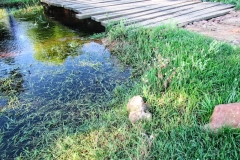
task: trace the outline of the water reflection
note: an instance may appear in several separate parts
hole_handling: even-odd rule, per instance
[[[8,15],[6,10],[0,9],[0,41],[2,41],[6,38],[9,37],[10,33],[9,34],[9,29],[8,25],[9,25]]]
[[[105,107],[105,102],[108,102],[113,98],[111,93],[115,86],[120,84],[127,80],[130,75],[130,70],[118,63],[115,57],[111,56],[110,52],[101,45],[89,40],[82,40],[82,35],[86,35],[86,33],[77,32],[48,19],[39,14],[36,18],[29,21],[24,21],[16,20],[7,16],[1,18],[3,26],[9,29],[5,31],[11,36],[6,36],[0,43],[0,82],[1,86],[0,91],[0,106],[11,107],[15,109],[8,109],[0,114],[0,157],[4,159],[10,159],[16,157],[27,147],[30,149],[38,146],[44,143],[41,138],[47,135],[53,135],[61,133],[63,127],[66,129],[70,128],[71,132],[75,132],[75,128],[89,116],[89,113]],[[0,34],[6,34],[1,31]]]

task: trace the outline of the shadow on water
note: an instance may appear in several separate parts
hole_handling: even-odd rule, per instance
[[[41,145],[49,145],[44,141],[44,137],[51,135],[53,137],[64,132],[75,132],[77,127],[93,115],[98,115],[99,110],[106,110],[108,102],[112,100],[112,91],[116,85],[126,82],[130,74],[130,69],[123,67],[117,60],[105,47],[85,37],[90,34],[76,31],[68,28],[39,14],[30,20],[16,19],[8,14],[6,10],[0,10],[1,14],[0,22],[1,28],[0,33],[4,38],[0,39],[0,107],[1,111],[0,116],[0,157],[4,159],[12,159],[21,153]]]

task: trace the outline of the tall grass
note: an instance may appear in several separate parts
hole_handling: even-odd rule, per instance
[[[40,0],[1,0],[0,5],[0,6],[11,7],[26,7],[38,5],[40,4]]]
[[[236,6],[235,9],[238,10],[240,9],[240,1],[238,0],[206,0],[209,1],[216,2],[220,2],[228,4],[232,4]]]
[[[223,103],[240,102],[240,81],[239,77],[240,69],[240,48],[235,46],[211,39],[195,33],[169,25],[159,27],[152,29],[131,28],[127,29],[121,24],[108,31],[108,37],[110,41],[118,44],[113,53],[118,56],[122,63],[132,66],[133,70],[132,77],[129,83],[116,87],[113,93],[114,97],[109,103],[106,110],[99,110],[98,114],[89,112],[89,118],[84,120],[79,125],[74,128],[63,128],[63,130],[55,135],[47,134],[42,138],[42,142],[37,143],[33,149],[25,150],[19,159],[123,159],[227,159],[239,159],[240,149],[240,134],[239,130],[235,130],[225,129],[217,134],[207,132],[201,127],[208,122],[215,105]],[[151,122],[140,122],[134,125],[130,124],[126,107],[127,102],[133,95],[140,95],[144,97],[150,105],[153,118]]]

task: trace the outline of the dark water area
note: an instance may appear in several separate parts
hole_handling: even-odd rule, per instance
[[[74,128],[84,122],[87,118],[91,117],[89,111],[93,112],[107,108],[106,103],[112,100],[112,92],[115,86],[119,85],[127,81],[130,75],[130,69],[123,67],[117,60],[104,46],[88,38],[92,33],[83,32],[66,27],[42,15],[38,15],[28,20],[19,18],[15,18],[4,9],[0,9],[0,159],[11,159],[19,156],[22,152],[36,148],[40,145],[45,145],[43,140],[46,134],[53,135],[61,134],[66,129],[75,132]]]
[[[76,18],[76,15],[77,13],[71,10],[66,9],[62,7],[60,7],[50,6],[44,3],[42,3],[42,4],[44,8],[44,13],[50,17],[51,17],[65,25],[66,25],[71,28],[76,28],[77,25],[79,27],[77,27],[82,33],[82,31],[87,32],[103,32],[105,31],[105,27],[100,24],[102,23],[94,21],[90,18],[86,19],[81,19]]]

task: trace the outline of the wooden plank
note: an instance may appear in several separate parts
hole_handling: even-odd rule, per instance
[[[112,13],[108,14],[93,16],[92,19],[99,22],[102,21],[110,19],[122,17],[126,15],[130,15],[140,13],[142,13],[146,11],[151,11],[152,9],[152,13],[163,10],[163,9],[167,9],[176,8],[188,4],[181,2],[177,1],[170,4],[156,5],[144,7],[130,10],[117,12]],[[187,3],[192,4],[198,3],[200,2],[189,2]],[[114,19],[114,21],[117,20],[119,19]]]
[[[62,2],[56,1],[48,1],[47,4],[52,6],[59,7],[63,7],[65,5],[74,4],[74,2],[64,2],[60,1]]]
[[[173,15],[177,16],[181,14],[190,13],[194,12],[208,8],[215,7],[213,6],[217,6],[220,4],[216,3],[210,3],[206,2],[208,3],[200,3],[193,5],[180,7],[176,9],[173,9],[158,13],[148,15],[135,18],[133,18],[127,21],[126,24],[134,23],[147,20],[150,19],[157,18],[161,16],[168,15]]]
[[[181,11],[184,12],[184,11],[187,12],[199,10],[207,8],[218,5],[220,4],[212,3],[206,3],[208,4],[202,3],[198,4],[190,5],[179,7],[175,9],[166,10],[161,12],[151,14],[137,17],[134,17],[134,15],[132,15],[125,20],[127,21],[124,21],[125,25],[126,25],[143,21],[148,21],[155,18],[162,17],[169,15],[175,14]],[[102,21],[102,25],[107,25],[103,23]]]
[[[154,5],[156,4],[152,4],[148,2],[147,2],[144,0],[138,0],[138,2],[130,4],[117,5],[115,6],[103,7],[96,9],[90,9],[83,11],[84,15],[85,13],[87,14],[96,12],[100,12],[104,10],[105,11],[110,10],[114,10],[112,11],[119,9],[121,10],[121,8],[128,8],[132,9],[131,8],[143,6],[148,5]],[[144,3],[145,2],[147,3]]]
[[[130,23],[143,21],[150,18],[154,18],[157,17],[174,13],[180,11],[192,8],[195,6],[193,5],[190,4],[195,4],[196,6],[196,3],[198,4],[198,2],[192,2],[188,3],[187,3],[174,6],[161,8],[160,9],[148,11],[135,14],[133,14],[126,16],[118,18],[107,20],[100,23],[104,26],[108,25],[106,24],[113,21],[118,21],[122,19],[123,19],[127,20],[123,23],[129,24]]]
[[[107,8],[98,9],[92,12],[89,12],[89,9],[88,12],[81,14],[77,14],[76,17],[80,19],[90,18],[92,16],[96,15],[105,14],[118,11],[128,10],[136,8],[138,8],[146,6],[147,5],[145,5],[141,3],[137,3],[139,4],[132,5],[128,5],[120,6],[116,8],[113,7]]]
[[[87,5],[101,3],[111,2],[122,1],[120,0],[103,0],[95,1],[79,0],[63,0],[65,1],[59,0],[41,0],[41,2],[46,3],[49,5],[55,5],[53,6],[63,7],[63,5],[61,5],[63,2],[73,2],[72,5],[81,4],[85,3],[83,4]],[[70,6],[71,3],[69,3]]]
[[[102,3],[90,4],[76,4],[78,5],[74,4],[76,5],[72,4],[74,5],[69,5],[63,6],[67,9],[78,9],[80,10],[81,8],[81,11],[84,10],[96,8],[101,7],[113,6],[125,4],[140,2],[141,2],[146,0],[137,0],[133,1],[125,0],[120,0],[122,1],[106,2]]]
[[[204,20],[205,20],[221,16],[225,15],[231,11],[235,10],[233,9],[235,8],[230,8],[232,9],[229,9],[218,11],[212,13],[208,13],[203,15],[200,15],[196,17],[188,19],[185,19],[185,21],[181,21],[176,24],[181,27],[190,23],[199,21]],[[162,25],[163,24],[164,24],[162,21],[161,23],[157,23],[145,26],[143,27],[150,28]]]
[[[172,15],[174,16],[167,18],[169,19],[165,19],[161,21],[157,21],[154,23],[150,23],[150,25],[149,24],[148,22],[147,24],[145,23],[140,24],[144,26],[152,26],[150,27],[156,26],[163,23],[168,23],[170,19],[175,22],[177,23],[177,22],[182,20],[182,24],[183,23],[188,20],[195,19],[195,17],[206,17],[203,15],[208,15],[210,14],[211,16],[215,14],[217,15],[215,16],[218,16],[217,13],[219,10],[228,10],[230,9],[228,8],[232,8],[230,10],[233,10],[232,6],[230,5],[221,5],[219,6],[214,7],[207,9],[203,10],[193,13],[189,14],[185,13],[182,15],[181,16],[177,15]],[[226,12],[224,11],[223,13],[220,11],[221,13],[219,14],[222,14]]]
[[[184,26],[192,22],[196,22],[198,21],[205,20],[213,18],[224,15],[230,12],[231,11],[235,10],[232,8],[233,9],[229,9],[216,12],[207,14],[205,15],[203,15],[186,20],[188,19],[185,19],[185,21],[182,21],[178,22],[178,26]]]
[[[99,7],[101,7],[99,8],[111,6],[118,7],[120,5],[128,4],[131,5],[137,2],[142,2],[150,4],[150,2],[145,0],[141,0],[129,1],[122,0],[119,2],[113,2],[115,3],[111,2],[112,3],[108,2],[110,3],[101,4],[97,6],[83,7],[79,8],[82,10],[86,10]]]
[[[173,19],[176,21],[179,21],[189,19],[200,16],[204,14],[210,13],[223,10],[231,8],[233,8],[233,5],[229,5],[221,4],[215,7],[207,8],[206,8],[202,10],[194,12],[189,14],[188,12],[181,12],[175,15],[177,16]]]
[[[120,0],[64,0],[67,1],[73,1],[77,3],[88,2],[89,4],[92,3],[100,3],[105,2],[118,1],[122,1]],[[62,2],[62,0],[41,0],[41,2],[45,3],[49,3],[47,2],[51,1],[54,2],[52,1],[57,1]]]
[[[61,0],[41,0],[41,2],[48,3],[54,3],[69,2],[73,2],[75,4],[81,4],[85,3],[86,5],[100,3],[114,2],[118,2],[122,0],[109,0],[103,1],[105,0],[94,1],[80,0],[63,0],[65,1]]]
[[[180,12],[182,14],[180,15],[178,14],[180,13],[176,14],[169,15],[167,16],[159,17],[149,20],[144,21],[139,23],[139,25],[143,25],[143,26],[152,24],[162,22],[165,20],[169,20],[170,19],[172,20],[174,18],[182,15],[185,15],[190,14],[188,15],[194,14],[196,13],[196,9],[194,9],[196,8]],[[211,12],[212,9],[217,10],[218,10],[220,6],[221,9],[222,5],[220,4],[218,3],[216,4],[219,4],[219,5],[212,7],[204,9],[203,9],[205,13]],[[198,11],[202,14],[204,13],[202,11]],[[225,5],[223,5],[223,6],[227,6]],[[206,3],[208,3],[207,1]]]
[[[110,22],[125,19],[125,25],[137,24],[146,27],[153,27],[169,21],[170,20],[174,20],[180,26],[182,26],[192,22],[215,17],[226,14],[233,9],[234,5],[228,5],[217,3],[200,3],[199,1],[181,0],[118,0],[39,0],[42,2],[52,6],[61,7],[83,14],[76,14],[76,18],[82,19],[91,18],[96,21],[101,22],[102,25],[106,26]]]

